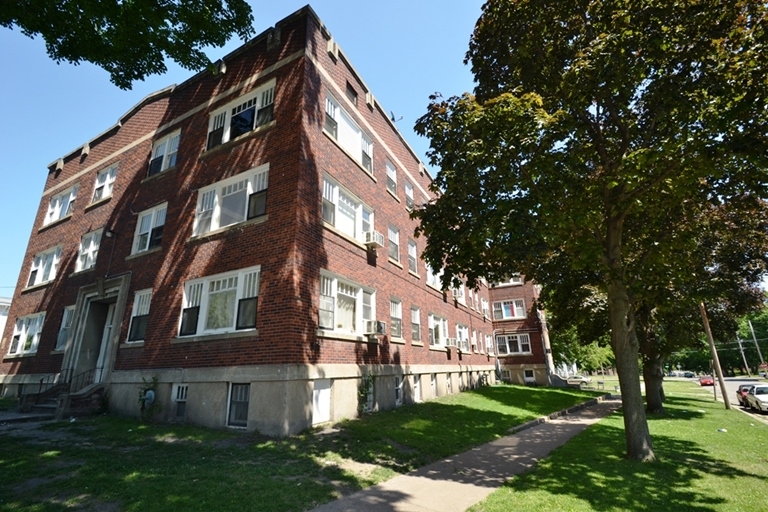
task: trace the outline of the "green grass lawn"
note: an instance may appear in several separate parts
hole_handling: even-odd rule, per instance
[[[643,464],[623,460],[625,449],[621,414],[614,414],[591,427],[564,446],[556,450],[534,470],[512,480],[503,488],[472,508],[471,512],[532,511],[550,510],[555,511],[717,511],[768,510],[768,426],[755,418],[735,410],[726,411],[722,403],[713,401],[712,388],[700,388],[696,382],[665,382],[667,398],[665,415],[648,417],[657,462]]]
[[[255,435],[182,426],[143,424],[129,418],[102,417],[52,424],[31,431],[14,428],[0,433],[0,511],[55,511],[74,510],[123,511],[302,511],[434,461],[507,434],[509,427],[582,402],[598,393],[587,391],[507,386],[492,386],[390,411],[385,411],[326,429],[284,439],[271,439]]]

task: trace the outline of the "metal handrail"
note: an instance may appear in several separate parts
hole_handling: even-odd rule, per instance
[[[97,369],[95,368],[81,373],[71,378],[69,384],[70,389],[70,393],[75,393],[80,390],[93,383],[93,378]]]

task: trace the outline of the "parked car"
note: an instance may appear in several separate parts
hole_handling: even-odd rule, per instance
[[[586,385],[591,383],[592,379],[586,376],[580,375],[572,375],[566,379],[569,385],[575,385],[579,386]]]
[[[700,385],[703,386],[714,386],[714,381],[713,377],[709,375],[704,375],[706,376],[702,376],[699,380]]]
[[[688,378],[694,378],[695,376],[695,374],[693,372],[687,371],[683,373],[683,377]]]
[[[768,412],[768,385],[762,385],[758,384],[753,386],[749,391],[746,398],[748,404],[751,409],[761,412]]]
[[[750,389],[755,384],[740,384],[738,388],[736,393],[737,399],[740,405],[744,407],[748,407],[748,403],[746,401],[746,397]]]

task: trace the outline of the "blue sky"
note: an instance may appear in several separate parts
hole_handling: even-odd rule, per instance
[[[0,69],[4,69],[0,87],[0,184],[0,296],[12,297],[20,271],[26,275],[30,263],[23,260],[47,174],[47,166],[116,123],[121,116],[148,94],[172,84],[182,82],[195,73],[170,64],[168,73],[134,84],[132,91],[123,91],[112,85],[106,72],[88,63],[75,66],[65,63],[58,65],[47,56],[43,40],[26,38],[19,31],[0,28]],[[416,119],[425,113],[429,95],[438,91],[446,97],[473,90],[472,75],[463,60],[474,25],[481,12],[482,0],[395,0],[365,3],[349,0],[314,0],[312,6],[384,108],[402,119],[396,123],[406,139],[426,163],[427,140],[416,135],[412,130]],[[250,0],[254,13],[254,29],[259,33],[305,5],[307,0],[284,0],[273,2]],[[242,42],[236,38],[225,47],[208,51],[209,59],[216,60],[238,47]]]

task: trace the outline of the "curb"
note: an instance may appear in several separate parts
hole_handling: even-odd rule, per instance
[[[563,410],[552,413],[547,416],[543,416],[519,425],[512,427],[508,430],[509,434],[515,434],[519,432],[550,421],[579,411],[614,397],[611,393],[607,393],[602,396],[597,397]]]

